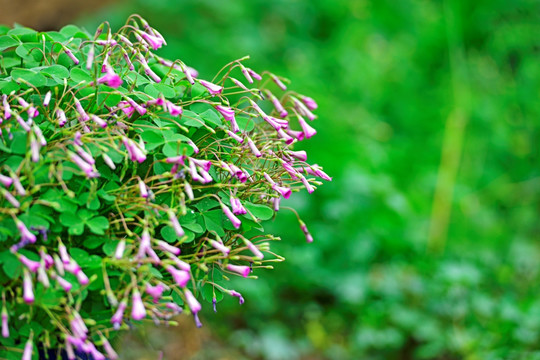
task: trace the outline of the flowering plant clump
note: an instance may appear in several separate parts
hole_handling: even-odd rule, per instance
[[[57,32],[40,33],[26,27],[0,28],[0,47],[0,290],[2,298],[0,357],[29,359],[37,354],[37,346],[64,350],[70,360],[84,352],[95,359],[118,358],[109,342],[115,331],[144,320],[173,324],[171,317],[183,311],[191,313],[199,327],[200,298],[216,305],[226,294],[244,301],[240,293],[225,286],[229,275],[255,277],[258,269],[272,267],[266,264],[283,259],[270,251],[269,241],[278,239],[265,232],[260,222],[271,219],[280,208],[280,199],[305,188],[310,194],[319,183],[313,177],[331,180],[318,165],[308,165],[306,151],[293,151],[293,144],[317,133],[308,122],[314,120],[315,101],[287,89],[281,78],[269,73],[258,73],[242,64],[245,58],[228,63],[212,81],[200,80],[196,71],[179,60],[169,61],[151,52],[166,44],[165,39],[138,16],[134,16],[115,34],[103,23],[93,36],[72,25]],[[304,222],[299,222],[308,242],[313,240]]]

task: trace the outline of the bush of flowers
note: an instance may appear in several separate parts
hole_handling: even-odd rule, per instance
[[[37,32],[26,27],[0,28],[0,290],[2,298],[0,357],[29,360],[52,348],[72,360],[83,354],[94,359],[119,358],[110,343],[116,332],[145,321],[174,325],[173,317],[182,312],[191,314],[198,327],[202,299],[215,307],[224,296],[238,297],[240,304],[245,301],[239,291],[227,288],[227,279],[233,275],[250,278],[284,258],[270,251],[270,242],[280,238],[264,232],[263,222],[272,219],[280,207],[280,200],[297,191],[313,192],[321,179],[330,180],[320,166],[308,164],[306,151],[292,150],[295,143],[316,135],[313,126],[315,101],[288,89],[285,80],[269,72],[259,73],[245,66],[246,57],[229,63],[210,81],[199,78],[196,70],[179,60],[171,61],[153,53],[167,43],[158,31],[134,14],[116,34],[104,22],[93,35],[70,24],[57,32]],[[300,228],[309,243],[313,240],[305,224],[299,219]]]

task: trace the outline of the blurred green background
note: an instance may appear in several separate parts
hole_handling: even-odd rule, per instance
[[[298,145],[309,152],[308,162],[321,164],[335,180],[322,186],[312,195],[296,194],[288,203],[297,208],[316,239],[314,244],[307,245],[293,215],[282,211],[269,229],[285,239],[273,248],[288,259],[273,271],[259,272],[259,280],[234,280],[234,286],[247,300],[241,308],[235,299],[224,299],[215,315],[207,305],[203,318],[207,335],[192,353],[178,351],[170,359],[540,359],[539,235],[540,185],[539,153],[540,83],[540,2],[535,0],[445,1],[409,0],[239,0],[138,0],[116,3],[74,22],[92,30],[105,19],[118,29],[131,13],[139,13],[164,35],[170,45],[159,51],[163,56],[181,59],[209,80],[227,62],[249,54],[249,65],[256,70],[266,69],[292,79],[291,88],[316,99],[320,105],[315,123],[319,135]],[[194,330],[189,327],[174,334],[181,339]]]

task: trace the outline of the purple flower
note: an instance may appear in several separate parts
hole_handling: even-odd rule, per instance
[[[253,154],[257,157],[261,157],[262,155],[260,151],[259,151],[254,143],[251,139],[252,138],[247,137],[248,146],[249,146]]]
[[[305,136],[305,138],[310,138],[316,134],[316,130],[308,124],[307,123],[301,116],[298,116],[298,121],[302,129]]]
[[[293,97],[292,97],[295,107],[299,112],[300,114],[305,116],[308,117],[309,120],[314,120],[316,117],[302,102],[297,99]]]
[[[182,237],[186,234],[185,233],[180,224],[176,216],[173,212],[172,210],[168,210],[167,213],[168,216],[172,226],[175,232],[178,237]]]
[[[138,54],[137,58],[143,67],[145,71],[146,74],[148,75],[157,83],[161,82],[161,78],[149,67],[144,57],[140,54]]]
[[[241,71],[245,77],[247,81],[251,84],[254,82],[251,75],[250,74],[246,68],[241,64],[239,64],[241,69]]]
[[[261,260],[265,257],[264,256],[260,250],[252,243],[249,240],[245,239],[244,240],[244,241],[248,249],[253,253],[255,257]]]
[[[63,110],[57,108],[56,113],[58,120],[58,124],[61,128],[62,127],[67,123],[67,119]]]
[[[250,267],[248,266],[242,266],[238,265],[228,264],[226,267],[227,270],[238,273],[239,274],[245,278],[247,278],[249,275],[251,271]]]
[[[250,75],[254,78],[259,81],[263,79],[262,78],[261,75],[260,75],[251,69],[250,68],[246,68]]]
[[[64,50],[67,56],[77,65],[79,64],[79,61],[74,55],[68,48],[64,47]]]
[[[309,174],[312,175],[317,176],[327,181],[332,181],[332,178],[327,175],[322,169],[321,167],[316,164],[315,164],[310,167],[301,167],[300,170],[304,171]]]
[[[187,263],[181,260],[177,257],[174,255],[170,253],[166,253],[166,254],[170,259],[174,261],[176,266],[180,269],[184,271],[189,272],[191,269],[190,265]]]
[[[210,241],[211,246],[217,250],[222,252],[224,256],[228,256],[228,255],[230,252],[230,248],[226,246],[222,243],[218,241],[214,240],[210,240],[209,243]]]
[[[57,275],[55,280],[57,281],[59,285],[63,288],[64,291],[68,292],[71,290],[72,286],[72,285],[70,282],[58,275]]]
[[[108,72],[97,80],[98,84],[104,84],[104,83],[113,88],[117,88],[121,86],[123,82],[119,75],[111,71],[112,72]]]
[[[185,290],[184,288],[184,293],[186,298],[186,302],[192,313],[195,314],[199,312],[202,308],[201,304],[198,302],[190,290],[186,288]]]
[[[311,110],[314,110],[318,108],[318,106],[314,99],[311,98],[306,96],[302,96],[301,99],[306,106]]]
[[[305,236],[308,243],[312,243],[313,242],[313,238],[308,230],[306,225],[304,222],[300,221],[300,225],[301,229]]]
[[[231,211],[225,204],[221,203],[221,206],[224,213],[228,218],[236,229],[240,228],[241,222]]]
[[[96,164],[95,163],[95,160],[92,155],[87,152],[80,147],[79,145],[75,144],[74,147],[80,157],[89,164],[92,165]]]
[[[27,304],[31,304],[34,302],[35,298],[33,290],[33,287],[31,275],[29,271],[24,268],[23,271],[24,275],[23,276],[23,299]]]
[[[93,166],[84,161],[83,159],[76,154],[71,152],[69,152],[69,158],[85,173],[88,178],[92,178],[99,177],[99,172],[98,174],[96,170],[95,172]]]
[[[146,317],[146,310],[144,306],[144,304],[141,298],[141,295],[138,289],[134,288],[132,295],[132,310],[131,315],[132,319],[137,320],[141,320]]]
[[[27,341],[24,348],[23,353],[21,360],[30,360],[32,359],[33,347],[33,343],[32,336],[30,336],[30,337]]]
[[[274,96],[271,92],[267,90],[266,92],[274,106],[276,110],[281,118],[285,118],[288,114],[288,112],[286,111],[281,103],[276,96]]]
[[[156,50],[162,47],[164,43],[164,40],[156,36],[148,34],[148,33],[140,31],[139,33],[146,42],[147,43],[151,46],[153,50]]]
[[[230,201],[232,209],[233,214],[238,215],[242,215],[247,213],[247,211],[244,207],[239,199],[232,196],[230,197]]]
[[[9,330],[8,321],[9,319],[7,309],[4,304],[4,307],[3,305],[1,315],[2,329],[2,336],[5,338],[9,338],[9,334],[10,334]]]
[[[288,199],[290,196],[292,192],[290,188],[279,186],[277,184],[273,184],[272,187],[272,189],[279,193],[286,199]]]
[[[96,124],[97,125],[102,128],[106,128],[108,124],[107,123],[106,121],[97,116],[92,114],[91,117],[91,118]]]
[[[141,116],[145,114],[147,110],[143,107],[137,103],[132,99],[131,98],[126,96],[125,98],[128,103],[138,112]]]
[[[276,76],[272,74],[271,73],[271,77],[274,82],[284,91],[288,89],[287,88],[285,84]]]
[[[175,255],[179,255],[181,252],[181,250],[177,247],[171,245],[161,240],[158,240],[157,243],[158,246],[162,251],[171,253]]]
[[[233,132],[229,131],[227,131],[227,134],[238,142],[242,144],[244,139],[237,135]]]
[[[76,110],[79,114],[82,120],[82,121],[86,121],[90,119],[90,118],[83,108],[80,102],[77,98],[74,98],[74,99]]]
[[[155,286],[151,286],[150,284],[146,284],[145,288],[145,292],[151,296],[152,296],[154,303],[157,303],[158,301],[161,297],[165,288],[162,283]]]
[[[19,114],[15,114],[16,118],[16,119],[19,124],[26,132],[30,132],[31,129],[29,125],[21,118]]]
[[[119,329],[123,319],[124,313],[127,307],[127,299],[123,299],[118,306],[117,310],[111,318],[111,323],[112,323],[115,330]]]
[[[234,297],[238,297],[239,299],[239,304],[241,305],[245,302],[244,299],[240,293],[234,290],[230,290],[228,293],[230,295]]]
[[[35,243],[36,241],[36,237],[34,234],[30,232],[23,222],[17,219],[16,220],[16,225],[21,235],[21,238],[23,242]]]
[[[212,95],[216,95],[221,93],[223,89],[223,87],[204,80],[199,80],[200,84],[204,86]]]
[[[48,107],[49,104],[51,99],[52,94],[51,91],[48,91],[45,96],[43,101],[43,105],[44,107]]]
[[[42,265],[39,262],[28,259],[27,257],[21,254],[19,254],[18,257],[20,262],[24,265],[33,273],[37,272],[38,268]]]
[[[302,150],[303,151],[288,151],[288,153],[287,154],[293,157],[302,161],[307,161],[307,155],[306,151]]]
[[[181,106],[176,105],[169,101],[166,101],[166,107],[168,111],[172,116],[176,116],[182,114],[183,111]]]
[[[304,185],[306,189],[310,194],[314,192],[315,189],[313,187],[303,175],[300,175],[300,179]]]
[[[10,118],[11,116],[11,111],[10,106],[7,100],[7,95],[3,94],[2,96],[2,100],[4,109],[4,117],[6,120]]]
[[[140,178],[138,182],[139,186],[140,196],[145,199],[148,198],[148,190],[144,182]]]
[[[250,90],[242,83],[238,80],[231,77],[229,79],[235,83],[235,85],[246,91],[250,92]]]
[[[183,270],[179,270],[174,267],[175,266],[169,265],[166,269],[171,275],[177,285],[183,288],[186,286],[189,281],[191,277],[189,272]]]
[[[196,166],[201,167],[204,171],[208,172],[210,170],[211,166],[211,161],[207,160],[200,160],[193,158],[189,158],[189,160],[193,162]]]
[[[234,110],[229,107],[228,107],[221,105],[216,105],[215,107],[223,116],[227,121],[234,121],[235,119],[235,114]]]

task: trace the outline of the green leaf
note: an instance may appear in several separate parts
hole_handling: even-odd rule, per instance
[[[255,126],[255,125],[254,121],[250,118],[243,116],[237,116],[236,119],[238,125],[240,129],[244,132],[249,132],[253,130]]]
[[[248,210],[256,217],[262,220],[267,220],[271,219],[274,215],[274,211],[270,208],[264,205],[259,204],[255,204],[248,202],[243,202],[243,204],[246,208]],[[247,214],[243,217],[248,217],[249,215]]]
[[[204,230],[202,226],[200,224],[196,223],[189,223],[187,224],[182,224],[183,227],[192,231],[196,233],[200,233],[204,232]]]
[[[12,92],[13,91],[18,91],[20,88],[20,86],[16,83],[12,81],[0,81],[0,93],[2,93],[7,94]]]
[[[0,263],[2,263],[2,268],[6,275],[12,279],[15,279],[19,277],[22,271],[22,265],[15,255],[8,250],[0,253]]]
[[[11,30],[6,34],[13,36],[14,36],[25,42],[36,42],[37,40],[37,31],[34,30],[26,27],[19,27]]]
[[[36,87],[44,86],[48,82],[45,76],[28,69],[15,69],[11,71],[11,76],[15,81],[20,82],[26,82]]]
[[[39,43],[25,43],[18,46],[15,51],[17,55],[26,60],[42,61],[43,57],[43,52],[39,48],[43,45]]]
[[[88,82],[88,83],[93,81],[93,79],[89,72],[80,68],[76,67],[72,69],[71,68],[70,76],[71,74],[71,79],[77,83],[79,83],[83,81]]]
[[[203,299],[210,303],[212,303],[215,294],[216,298],[216,301],[219,302],[223,300],[223,293],[216,287],[211,284],[206,283],[201,290]]]
[[[189,156],[193,154],[193,148],[190,146],[186,144],[174,142],[170,141],[172,142],[167,142],[163,147],[162,151],[165,156],[169,157],[173,157],[179,155],[184,155],[184,154]]]
[[[163,84],[153,84],[151,83],[146,86],[144,90],[146,94],[147,94],[155,98],[158,98],[161,93],[166,98],[173,98],[177,95],[176,94],[173,88],[170,86]]]
[[[63,79],[68,78],[70,74],[69,70],[65,67],[61,65],[52,65],[39,70],[43,73],[52,77],[55,77],[59,79]]]
[[[108,219],[102,216],[98,216],[87,221],[86,223],[87,225],[93,233],[101,235],[105,233],[104,230],[108,228],[109,224]]]
[[[211,109],[209,109],[198,115],[202,118],[202,119],[212,127],[218,126],[222,126],[223,124],[220,117],[217,112],[218,111]]]
[[[181,119],[181,123],[184,125],[194,127],[201,127],[204,122],[198,114],[193,112],[189,110],[184,110]]]
[[[224,236],[225,232],[222,225],[222,211],[220,210],[210,210],[212,211],[207,211],[203,213],[203,216],[206,228],[209,231],[214,231],[216,232],[218,236]]]
[[[27,136],[24,132],[20,131],[13,133],[13,140],[12,140],[10,148],[12,153],[17,154],[24,155],[26,154],[27,144]]]
[[[194,205],[200,212],[204,212],[210,209],[220,206],[219,202],[216,200],[212,198],[204,198],[196,204]]]
[[[80,38],[84,39],[88,39],[89,37],[83,30],[78,27],[74,25],[70,24],[65,26],[61,29],[60,28],[60,33],[68,37]]]
[[[21,42],[17,40],[10,36],[6,35],[2,36],[0,36],[0,51],[3,51],[11,47],[14,47],[19,45],[20,43]]]
[[[176,234],[176,233],[172,227],[170,226],[165,226],[161,228],[160,233],[163,239],[164,240],[170,243],[172,243],[176,242],[180,239]]]

